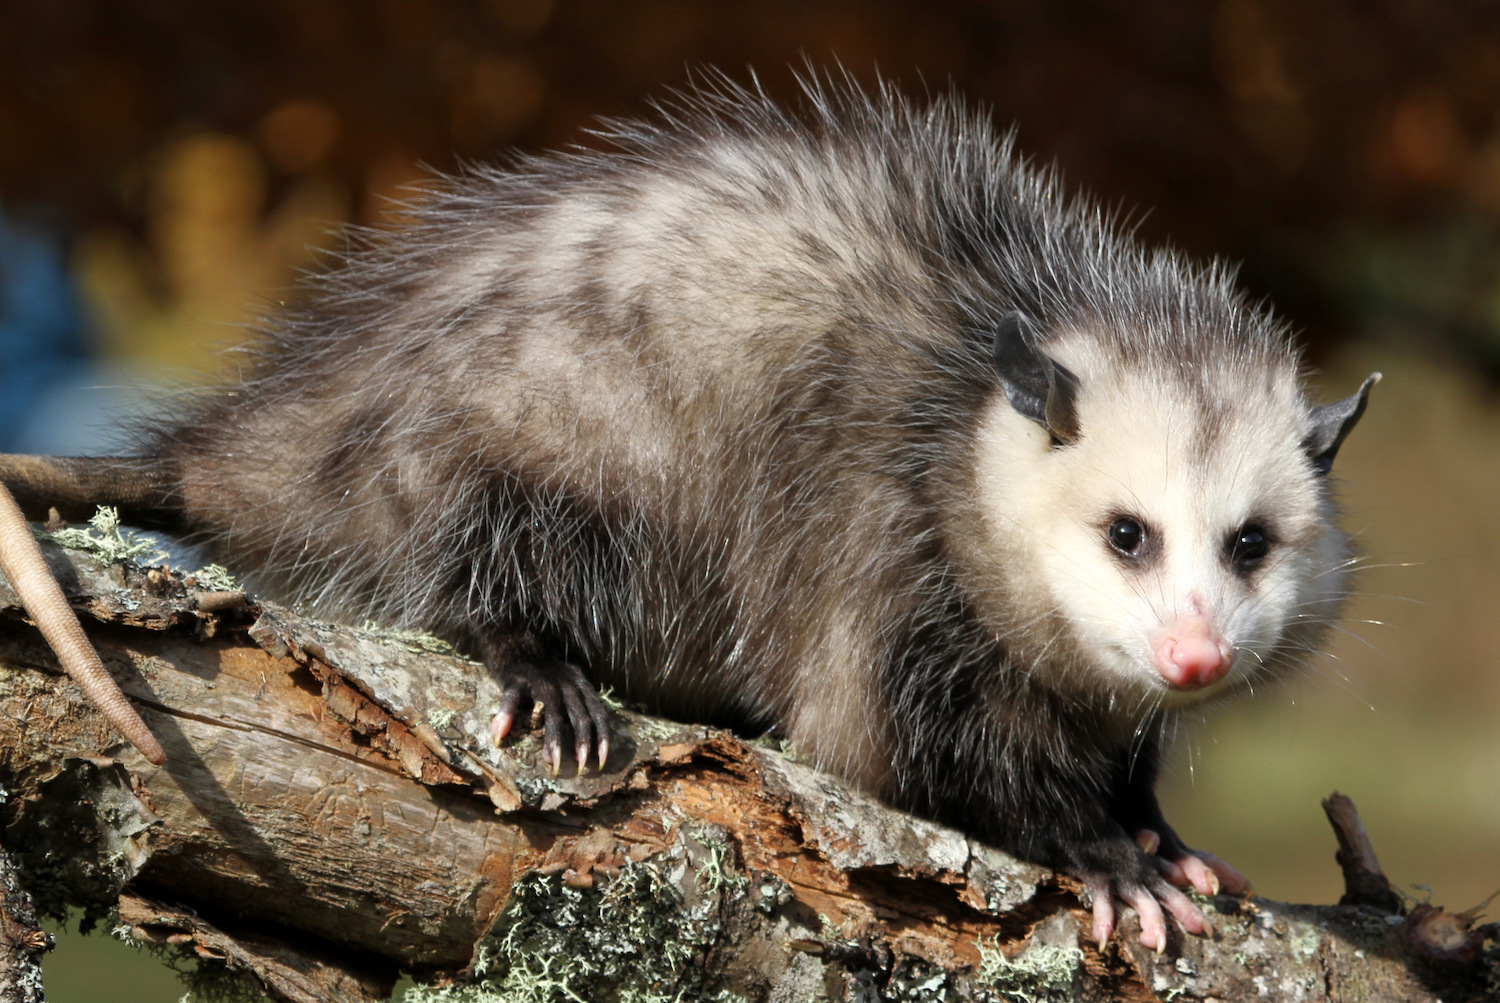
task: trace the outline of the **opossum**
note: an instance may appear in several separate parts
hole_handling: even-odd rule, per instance
[[[1245,878],[1214,856],[1189,850],[1162,817],[1153,789],[1162,747],[1181,711],[1292,673],[1315,654],[1346,593],[1351,544],[1336,525],[1327,474],[1376,377],[1336,404],[1311,405],[1286,323],[1236,291],[1231,270],[1140,247],[1110,215],[1016,155],[1012,138],[955,97],[915,105],[892,88],[809,82],[797,112],[722,80],[662,105],[653,121],[605,125],[611,149],[522,158],[504,168],[470,169],[406,208],[399,228],[365,235],[266,327],[264,348],[240,381],[147,428],[125,460],[0,458],[0,475],[29,506],[103,502],[178,522],[268,589],[347,615],[416,623],[469,638],[505,690],[492,730],[499,741],[532,703],[541,704],[546,758],[608,761],[609,721],[596,684],[669,715],[782,733],[812,762],[878,796],[1086,882],[1100,944],[1113,933],[1117,898],[1138,909],[1146,946],[1165,943],[1164,905],[1190,932],[1207,930],[1207,918],[1174,886],[1244,891]]]

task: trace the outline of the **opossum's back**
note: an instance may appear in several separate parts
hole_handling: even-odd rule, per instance
[[[957,330],[916,247],[911,199],[890,188],[898,173],[874,147],[823,148],[801,137],[728,136],[666,163],[606,158],[558,161],[524,176],[478,175],[416,212],[415,224],[379,241],[315,284],[308,308],[283,318],[262,374],[170,433],[165,450],[179,460],[185,497],[203,528],[272,572],[367,606],[395,585],[437,580],[472,603],[474,588],[456,554],[499,535],[493,499],[523,492],[551,511],[587,511],[614,541],[659,536],[653,567],[670,579],[729,577],[763,582],[856,577],[835,542],[860,538],[879,555],[881,535],[909,531],[908,490],[890,471],[907,468],[913,401],[952,397],[927,350]],[[676,598],[689,586],[657,583],[659,595]],[[406,611],[439,603],[435,586]]]
[[[700,477],[755,465],[770,439],[789,433],[823,438],[835,428],[899,423],[922,340],[943,338],[932,281],[890,217],[897,207],[874,178],[855,177],[857,164],[806,163],[794,148],[784,148],[767,163],[719,163],[693,171],[619,165],[585,185],[570,177],[551,190],[530,190],[531,209],[518,215],[506,179],[484,178],[430,211],[429,225],[394,240],[427,240],[456,228],[439,225],[445,214],[463,214],[467,233],[458,251],[445,246],[437,268],[375,324],[340,332],[336,308],[350,296],[329,297],[317,322],[324,341],[348,340],[350,359],[317,391],[351,425],[384,437],[397,452],[422,429],[445,430],[494,466],[559,478],[599,498],[630,494],[663,508],[698,494]],[[385,272],[356,258],[337,281],[357,285]],[[487,196],[492,204],[489,225],[480,218]],[[306,355],[310,349],[292,338],[290,350]]]

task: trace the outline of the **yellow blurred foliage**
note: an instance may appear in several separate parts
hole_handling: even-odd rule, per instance
[[[74,251],[74,267],[98,327],[102,353],[129,369],[158,373],[164,370],[181,380],[199,380],[216,372],[219,352],[253,338],[255,323],[268,306],[285,297],[298,269],[313,266],[317,248],[329,246],[347,211],[348,200],[340,186],[313,173],[297,179],[269,210],[266,168],[258,150],[242,137],[200,132],[175,141],[161,152],[149,180],[148,226],[145,244],[121,229],[100,229],[84,234]],[[283,108],[269,115],[269,132],[289,129]],[[302,163],[311,161],[304,144]]]

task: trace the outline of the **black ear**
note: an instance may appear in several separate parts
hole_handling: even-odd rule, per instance
[[[1071,372],[1048,356],[1038,347],[1033,327],[1023,314],[1014,311],[1001,319],[994,343],[994,360],[1009,402],[1018,413],[1042,425],[1057,443],[1073,442],[1079,434],[1075,406],[1079,382]]]
[[[1302,445],[1318,474],[1327,474],[1342,443],[1362,415],[1366,407],[1370,390],[1383,376],[1377,372],[1367,378],[1355,394],[1342,400],[1314,408],[1310,416],[1311,430]]]

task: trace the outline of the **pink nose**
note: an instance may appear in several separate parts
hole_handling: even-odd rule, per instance
[[[1154,654],[1156,667],[1161,676],[1175,688],[1188,690],[1206,687],[1223,678],[1229,670],[1232,660],[1232,653],[1227,643],[1205,624],[1198,621],[1190,621],[1164,636],[1155,647]]]

